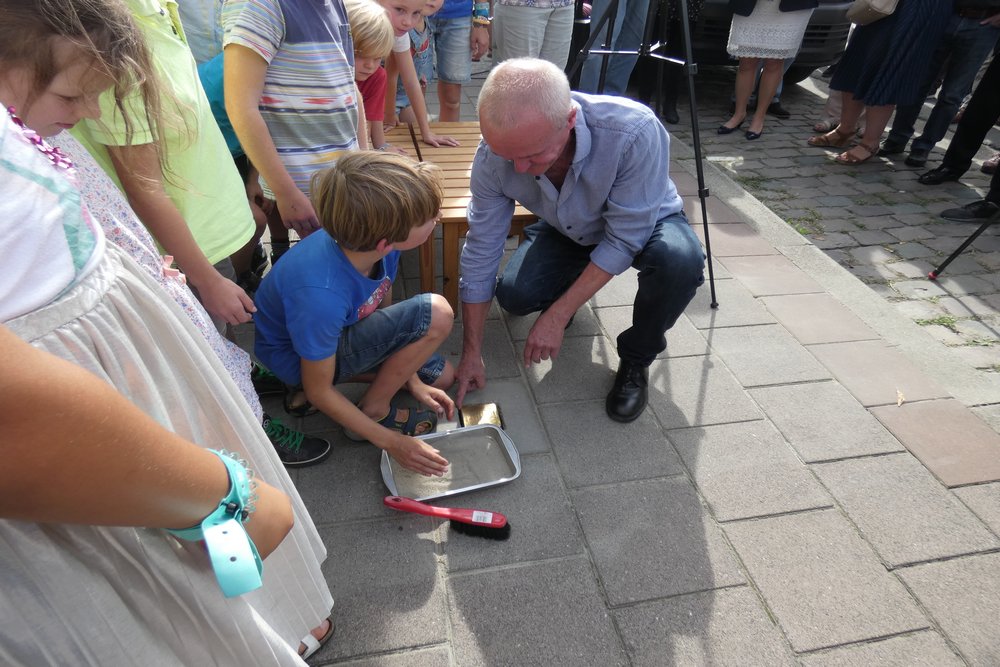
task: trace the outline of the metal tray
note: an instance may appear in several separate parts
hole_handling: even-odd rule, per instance
[[[449,470],[444,477],[426,477],[403,468],[383,450],[381,464],[382,477],[391,494],[423,501],[455,495],[510,482],[519,477],[521,473],[519,454],[509,436],[500,428],[491,424],[482,424],[417,437],[435,447],[450,463]]]

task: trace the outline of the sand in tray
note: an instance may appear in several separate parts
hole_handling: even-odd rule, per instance
[[[513,476],[515,471],[498,433],[489,429],[479,429],[472,431],[456,431],[427,442],[439,451],[449,462],[449,469],[443,477],[428,477],[401,467],[397,462],[390,458],[390,465],[398,494],[403,497],[422,498],[442,495],[456,490],[493,482]]]

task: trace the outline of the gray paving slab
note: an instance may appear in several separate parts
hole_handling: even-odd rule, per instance
[[[766,297],[761,300],[767,308],[788,331],[803,345],[822,343],[876,339],[877,334],[845,306],[828,294],[806,294]]]
[[[417,649],[404,652],[385,654],[357,660],[329,662],[325,661],[317,661],[315,657],[309,660],[309,664],[316,665],[336,664],[345,667],[451,667],[451,654],[448,645],[423,649]]]
[[[582,554],[584,550],[583,540],[567,495],[560,482],[560,476],[550,455],[534,455],[522,457],[522,476],[507,484],[481,490],[474,493],[439,499],[433,503],[444,506],[473,508],[502,512],[511,524],[511,537],[505,541],[493,541],[456,533],[450,529],[442,531],[444,557],[443,562],[449,572],[509,565],[517,563]]]
[[[803,656],[800,663],[806,667],[858,667],[876,664],[880,667],[948,667],[965,665],[964,661],[952,650],[938,633],[931,631],[924,631],[877,641],[860,643]]]
[[[476,572],[451,577],[448,583],[455,664],[470,667],[492,665],[547,665],[573,667],[583,664],[626,665],[627,659],[609,615],[604,607],[600,589],[587,559],[582,557],[533,563],[518,567]]]
[[[551,451],[549,440],[544,430],[530,391],[524,377],[490,379],[484,389],[466,393],[465,404],[494,403],[499,406],[505,432],[510,436],[518,451],[523,455]]]
[[[987,666],[1000,664],[1000,647],[997,642],[997,620],[1000,616],[1000,553],[959,558],[900,570],[899,575],[948,638],[970,664]]]
[[[901,444],[845,389],[838,382],[819,382],[751,389],[750,395],[764,411],[767,417],[785,438],[803,461],[809,463],[884,453],[905,451]]]
[[[764,256],[748,257],[721,257],[719,261],[756,296],[823,292],[821,286],[784,256]]]
[[[667,333],[667,348],[659,354],[657,358],[665,358],[682,356],[703,355],[708,353],[709,347],[703,335],[693,326],[688,318],[682,315]],[[601,326],[610,340],[616,341],[619,334],[632,326],[632,306],[601,307],[595,310]]]
[[[987,525],[991,528],[994,534],[1000,536],[1000,483],[990,483],[954,489],[954,493]]]
[[[970,510],[966,507],[909,453],[894,454],[811,466],[813,470],[869,543],[890,567],[1000,548],[1000,542]]]
[[[387,511],[382,505],[382,498],[389,493],[380,474],[381,450],[369,443],[354,443],[341,436],[331,441],[333,448],[329,459],[322,465],[307,467],[294,472],[296,485],[315,523],[321,525],[333,522],[385,516]]]
[[[681,477],[675,477],[577,489],[570,493],[609,604],[618,605],[741,584],[745,580],[728,546],[689,482]]]
[[[778,432],[766,420],[696,428],[672,430],[668,433],[696,485],[718,521],[728,521],[832,506],[832,500],[808,470],[798,459]]]
[[[614,277],[596,294],[591,298],[589,303],[594,307],[625,306],[631,306],[634,301],[638,284],[638,271],[630,268]]]
[[[484,337],[482,347],[482,353],[486,369],[487,382],[493,378],[507,378],[520,376],[520,369],[514,350],[522,351],[520,345],[514,346],[503,326],[487,326],[484,331]],[[454,363],[461,357],[463,326],[456,322],[450,335],[439,351]]]
[[[685,311],[686,315],[695,327],[701,330],[774,323],[774,318],[738,280],[722,279],[716,281],[716,296],[719,308],[711,308],[711,292],[706,278],[706,284],[701,287]]]
[[[649,408],[655,413],[661,424],[668,429],[761,419],[762,415],[759,409],[726,366],[714,355],[672,359],[668,361],[654,361],[649,370]]]
[[[578,310],[574,317],[573,322],[565,331],[564,336],[590,336],[602,334],[601,328],[593,308],[586,304]],[[532,327],[537,319],[538,314],[533,314],[526,316],[517,316],[505,313],[504,318],[507,324],[512,340],[518,342],[526,340]]]
[[[612,386],[619,360],[614,343],[603,336],[565,338],[557,359],[544,360],[524,370],[537,405],[573,400],[604,398]],[[519,346],[517,354],[522,355],[523,351]]]
[[[345,523],[319,528],[329,555],[322,568],[335,598],[337,626],[336,641],[326,644],[316,656],[318,660],[354,657],[445,642],[448,634],[448,602],[436,552],[435,531],[431,519],[408,514],[397,513],[382,520]]]
[[[744,223],[725,223],[711,225],[709,231],[712,252],[715,257],[762,255],[775,255],[779,252],[752,228]],[[692,228],[704,245],[705,238],[704,226],[700,225],[693,225]]]
[[[546,406],[542,408],[542,419],[553,443],[553,449],[567,486],[576,487],[682,474],[683,470],[676,453],[664,436],[652,413],[646,410],[634,423],[622,424],[610,420],[605,413],[604,401],[588,401]]]
[[[663,665],[787,665],[796,664],[780,631],[769,617],[751,587],[740,586],[643,603],[619,609],[615,614],[632,665],[655,667]]]
[[[802,652],[927,628],[928,623],[913,600],[895,577],[885,570],[874,553],[847,521],[835,510],[820,511],[727,524],[725,531],[753,581],[796,651]]]
[[[721,329],[711,333],[710,342],[713,352],[720,357],[741,384],[748,388],[758,386],[815,381],[831,378],[830,373],[794,338],[779,324]]]

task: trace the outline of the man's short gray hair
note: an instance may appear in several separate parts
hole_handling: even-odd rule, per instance
[[[515,127],[527,116],[534,112],[549,120],[555,130],[564,127],[572,106],[569,81],[562,70],[550,62],[534,58],[515,58],[501,63],[492,70],[482,86],[477,105],[480,116],[490,127],[503,130]]]

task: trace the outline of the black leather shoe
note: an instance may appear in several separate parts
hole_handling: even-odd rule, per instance
[[[780,119],[787,119],[791,117],[791,113],[781,106],[780,102],[772,102],[767,109],[767,115],[770,115]]]
[[[906,140],[901,142],[888,137],[887,139],[883,141],[878,151],[878,156],[888,156],[901,154],[905,151],[907,144]]]
[[[958,181],[964,173],[964,170],[960,170],[942,165],[919,176],[918,180],[921,184],[930,185],[937,185],[951,181]]]
[[[983,200],[979,200],[966,205],[960,208],[950,209],[944,211],[940,214],[942,218],[953,221],[982,223],[987,221],[1000,219],[1000,205],[991,201]]]
[[[924,167],[929,157],[929,152],[921,149],[912,149],[905,161],[905,165],[913,167]]]
[[[633,421],[641,414],[647,405],[648,395],[648,368],[625,361],[621,361],[614,384],[606,399],[606,410],[609,417],[616,421],[625,423]]]

